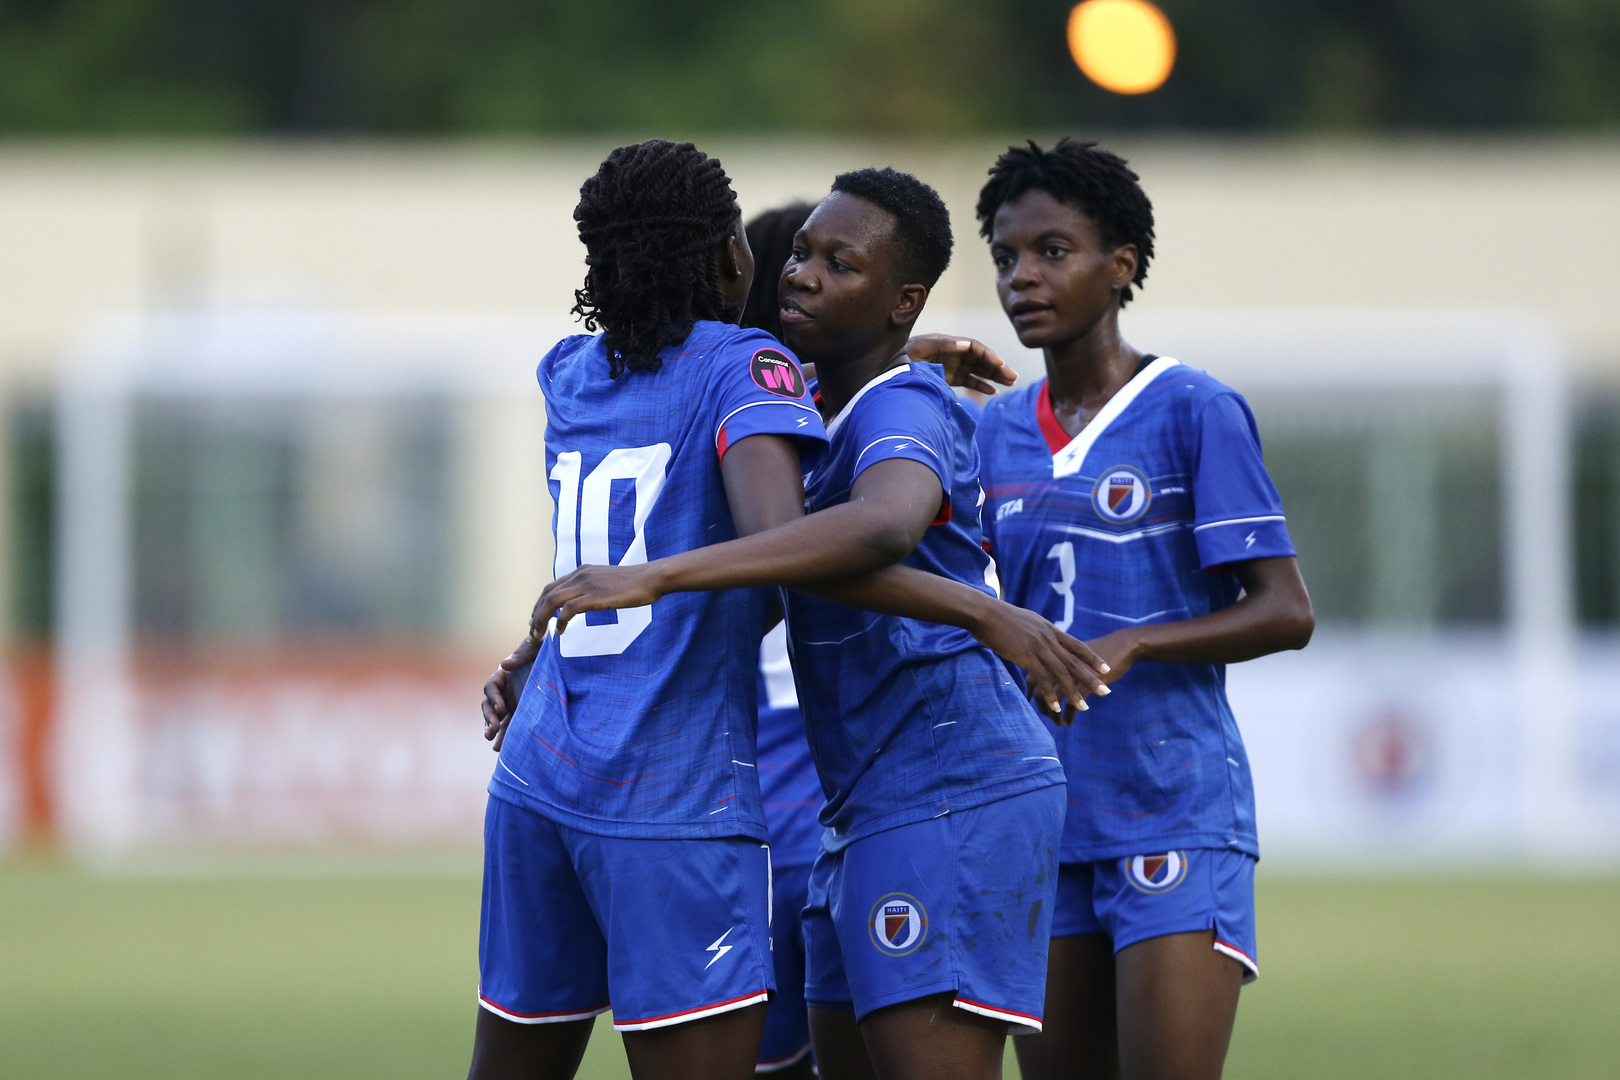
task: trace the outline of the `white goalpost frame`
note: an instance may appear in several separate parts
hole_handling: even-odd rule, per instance
[[[63,832],[72,850],[113,855],[140,844],[141,826],[132,770],[131,601],[131,404],[136,394],[200,397],[231,395],[429,396],[471,401],[534,395],[533,365],[557,338],[580,330],[572,320],[513,314],[379,314],[216,310],[146,314],[111,320],[78,349],[58,396],[57,681],[56,771]],[[1523,851],[1570,855],[1583,841],[1568,785],[1575,749],[1571,683],[1575,642],[1571,596],[1569,406],[1560,346],[1530,318],[1498,312],[1353,310],[1221,311],[1127,312],[1123,322],[1131,341],[1183,360],[1243,389],[1367,387],[1487,388],[1500,393],[1506,617],[1516,703],[1531,733],[1524,790],[1527,834],[1512,840]],[[927,311],[923,328],[981,337],[1029,378],[1040,373],[1040,357],[1020,347],[999,310],[960,309]],[[483,477],[493,498],[508,493],[501,475]]]
[[[198,309],[134,314],[111,318],[89,335],[71,358],[57,396],[58,447],[56,612],[57,708],[52,757],[61,833],[69,849],[91,858],[115,857],[142,842],[142,811],[135,785],[134,700],[131,678],[133,603],[132,405],[137,395],[200,399],[226,397],[434,398],[461,402],[479,410],[474,425],[521,424],[530,417],[497,406],[515,399],[530,402],[532,418],[544,422],[533,368],[552,342],[579,329],[570,320],[518,314],[364,314],[310,310]],[[543,546],[546,500],[542,461],[533,464],[528,505],[512,507],[526,487],[490,468],[502,458],[500,431],[493,446],[483,446],[484,461],[458,475],[481,485],[457,505],[473,500],[507,510],[505,525],[520,523]],[[519,431],[505,443],[530,450],[538,444],[539,431]],[[537,549],[536,567],[550,561]]]

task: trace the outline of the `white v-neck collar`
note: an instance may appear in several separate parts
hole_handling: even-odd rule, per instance
[[[850,414],[856,403],[871,389],[911,369],[909,361],[897,367],[887,370],[863,385],[843,408],[826,426],[827,435],[830,440]]]
[[[1150,363],[1125,384],[1098,412],[1088,424],[1063,448],[1052,456],[1054,479],[1077,474],[1081,468],[1090,449],[1106,430],[1153,381],[1166,371],[1180,363],[1174,358],[1161,356]]]

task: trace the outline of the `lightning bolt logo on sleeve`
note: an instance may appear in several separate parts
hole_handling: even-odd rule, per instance
[[[1245,549],[1252,547],[1255,543],[1257,529],[1246,536],[1245,541]]]
[[[709,946],[704,950],[715,954],[705,966],[705,970],[731,950],[733,946],[722,944],[736,926],[732,926]]]

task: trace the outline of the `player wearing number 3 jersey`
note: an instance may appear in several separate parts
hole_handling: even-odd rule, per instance
[[[1141,354],[1120,338],[1117,313],[1143,279],[1154,240],[1151,205],[1123,160],[1092,145],[1064,141],[1051,151],[1016,146],[996,162],[977,208],[997,271],[999,297],[1024,346],[1043,349],[1047,379],[989,402],[980,424],[987,534],[1008,598],[1088,641],[1109,664],[1117,691],[1070,728],[1053,730],[1067,777],[1068,797],[1047,996],[1047,1030],[1017,1047],[1025,1080],[1058,1080],[1076,1075],[1076,1063],[1125,1080],[1200,1080],[1220,1075],[1242,981],[1257,973],[1252,877],[1258,853],[1250,766],[1224,690],[1224,664],[1306,644],[1313,621],[1276,490],[1266,473],[1254,420],[1241,396],[1209,375],[1174,359]]]

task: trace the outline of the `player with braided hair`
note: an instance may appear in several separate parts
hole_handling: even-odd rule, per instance
[[[1121,691],[1097,702],[1081,724],[1054,730],[1069,793],[1052,923],[1044,1031],[1015,1044],[1025,1080],[1209,1080],[1221,1074],[1242,984],[1258,974],[1252,882],[1258,856],[1250,766],[1224,690],[1224,665],[1306,645],[1314,622],[1277,493],[1264,468],[1254,419],[1241,396],[1201,370],[1135,349],[1120,336],[1119,312],[1145,280],[1155,241],[1152,205],[1126,161],[1093,143],[1064,139],[1048,150],[1032,142],[1006,150],[991,169],[976,209],[996,269],[999,298],[1022,343],[1045,353],[1046,378],[988,402],[979,427],[987,534],[1008,598],[1088,641],[1110,666],[1109,681]]]
[[[736,323],[743,306],[722,290],[719,264],[728,241],[737,242],[740,212],[729,181],[720,163],[690,145],[655,140],[615,149],[583,187],[574,215],[580,237],[587,247],[587,274],[573,310],[591,331],[601,330],[613,378],[627,371],[655,371],[661,366],[660,351],[684,341],[698,320]]]

